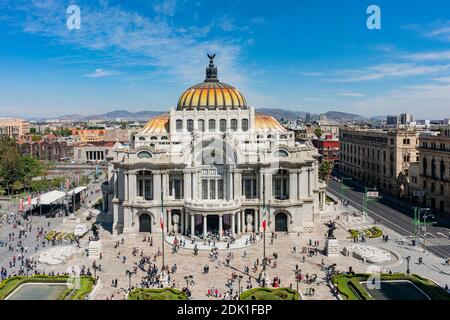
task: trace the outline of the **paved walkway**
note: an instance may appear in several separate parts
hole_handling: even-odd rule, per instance
[[[256,241],[252,242],[250,241],[251,235],[244,235],[237,238],[234,242],[227,245],[226,240],[213,242],[213,241],[209,242],[195,237],[194,242],[188,237],[187,237],[181,235],[177,236],[177,240],[183,240],[184,245],[180,247],[180,249],[193,250],[195,246],[202,251],[210,251],[215,248],[219,250],[230,250],[243,249],[254,245],[260,241],[262,241],[262,236],[256,235]],[[175,236],[166,236],[166,242],[171,246],[174,242]],[[270,235],[266,235],[266,241],[268,241]]]

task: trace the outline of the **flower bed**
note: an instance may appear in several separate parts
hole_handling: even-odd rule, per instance
[[[45,239],[49,241],[55,240],[60,241],[60,240],[69,241],[75,241],[75,238],[74,233],[60,232],[54,230],[49,232],[45,235]]]
[[[377,238],[382,236],[383,234],[382,230],[377,227],[369,227],[371,228],[366,228],[361,231],[360,231],[353,229],[349,229],[348,231],[350,234],[350,238],[352,239],[357,238],[363,235],[369,238]]]
[[[153,289],[148,289],[138,288],[129,293],[128,300],[187,300],[187,297],[185,293],[179,290],[171,288]]]
[[[270,288],[255,288],[248,290],[244,291],[240,296],[240,300],[300,300],[300,295],[297,291],[287,288],[278,288],[274,289]]]

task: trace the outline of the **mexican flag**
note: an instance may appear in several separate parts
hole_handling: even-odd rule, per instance
[[[22,212],[23,212],[24,208],[24,203],[22,198],[20,198],[19,203],[19,211]]]
[[[164,227],[164,210],[161,210],[160,217],[160,224],[162,230]]]
[[[266,208],[267,207],[263,206],[263,211],[262,224],[263,230],[265,233],[266,229],[267,221]]]
[[[27,205],[30,206],[31,204],[31,195],[28,195],[27,198]]]

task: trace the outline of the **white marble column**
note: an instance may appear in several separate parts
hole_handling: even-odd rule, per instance
[[[168,230],[166,231],[171,232],[173,230],[172,223],[172,212],[171,210],[167,210],[168,220],[167,218],[168,224],[167,222],[168,228]]]
[[[190,224],[191,232],[191,236],[192,238],[195,234],[195,216],[192,212],[190,215]]]
[[[219,215],[219,240],[221,240],[223,233],[223,216],[221,215]]]
[[[203,239],[206,239],[207,233],[207,215],[203,215]]]
[[[236,172],[235,175],[235,185],[236,189],[235,194],[235,199],[241,199],[242,197],[242,187],[241,189],[242,183],[242,175],[240,172]]]
[[[297,200],[297,173],[295,172],[290,172],[289,177],[289,199],[292,200]]]
[[[154,200],[156,203],[160,203],[161,201],[161,194],[162,190],[161,189],[161,175],[159,171],[155,171],[153,174],[153,182],[154,196]]]
[[[272,185],[272,174],[270,173],[265,173],[265,194],[266,204],[268,200],[273,198]]]
[[[235,226],[236,228],[235,221],[235,213],[232,213],[231,216],[231,225],[232,235],[234,236],[236,233]]]
[[[185,172],[183,176],[183,183],[184,199],[191,199],[192,190],[191,189],[191,173],[189,172]]]
[[[186,233],[184,232],[185,230],[185,214],[183,210],[181,210],[180,217],[181,223],[180,228],[182,229],[180,229],[182,234]]]
[[[130,172],[129,175],[129,182],[128,186],[129,190],[129,196],[128,201],[132,202],[133,201],[135,200],[136,196],[137,180],[136,173],[134,172]]]
[[[246,231],[246,227],[245,222],[246,224],[245,217],[245,210],[241,210],[241,227],[242,233],[245,233]]]
[[[309,168],[307,172],[308,182],[308,197],[311,197],[312,196],[313,180],[312,182],[311,172],[312,172]]]
[[[128,173],[125,173],[124,176],[124,200],[127,201],[128,201],[129,197],[129,177]]]
[[[237,215],[236,219],[237,217],[237,234],[239,235],[241,232],[241,212],[239,211],[235,213]]]

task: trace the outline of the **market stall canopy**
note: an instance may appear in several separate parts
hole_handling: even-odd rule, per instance
[[[54,190],[40,195],[40,204],[45,205],[49,205],[64,198],[66,195],[66,193],[56,190]],[[38,205],[39,203],[38,199],[39,197],[34,197],[36,198],[32,198],[31,203],[33,205]]]
[[[66,193],[70,196],[74,195],[72,194],[77,194],[87,189],[87,187],[85,186],[81,186],[77,187],[67,192],[69,193]]]

